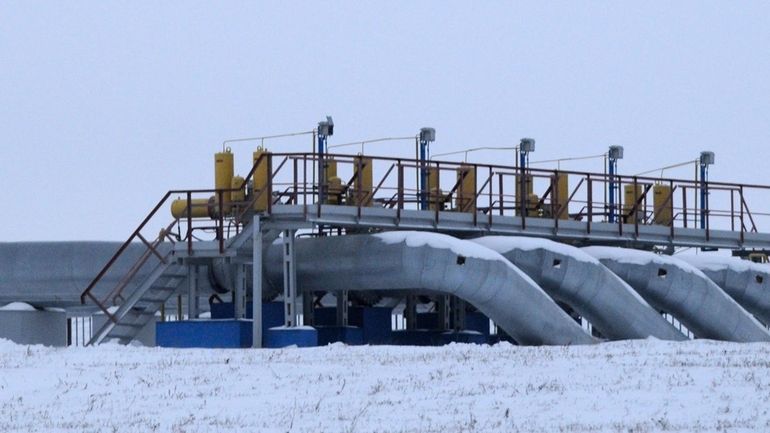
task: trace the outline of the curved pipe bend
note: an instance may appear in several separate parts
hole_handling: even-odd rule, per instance
[[[295,240],[298,287],[305,291],[320,290],[424,290],[456,296],[472,304],[522,345],[553,345],[590,344],[598,341],[585,332],[529,278],[498,253],[471,242],[436,233],[399,231],[370,235],[355,235]],[[270,247],[265,257],[265,268],[268,279],[279,286],[283,283],[281,245]]]
[[[611,247],[584,247],[584,251],[598,259],[614,273],[627,282],[655,308],[672,314],[699,338],[741,342],[770,341],[770,333],[755,319],[702,272],[679,259],[669,256],[662,256],[651,252]]]
[[[593,257],[575,247],[545,239],[502,236],[486,236],[472,240],[500,253],[529,276],[556,300],[567,304],[584,317],[604,336],[611,340],[628,339],[640,339],[652,336],[658,339],[680,341],[688,339],[658,313],[629,286]]]
[[[759,264],[733,257],[717,256],[708,254],[693,256],[679,256],[677,257],[696,267],[720,287],[737,302],[764,324],[770,327],[770,266]]]

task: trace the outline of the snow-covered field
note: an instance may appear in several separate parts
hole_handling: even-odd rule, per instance
[[[109,346],[61,349],[21,346],[0,340],[0,432],[154,432],[535,432],[770,431],[770,345],[719,343],[707,341],[676,343],[653,341],[619,342],[586,347],[536,347],[453,345],[441,348],[351,347],[340,345],[309,349],[259,350],[186,350]]]

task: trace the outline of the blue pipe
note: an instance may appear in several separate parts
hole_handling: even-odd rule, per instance
[[[614,180],[614,177],[616,173],[616,168],[617,160],[613,159],[609,159],[608,162],[609,181],[608,208],[608,219],[610,223],[615,223],[615,196],[616,184]]]
[[[704,164],[700,164],[700,228],[705,229],[707,224],[706,224],[708,204],[707,179],[708,181],[708,165]]]
[[[428,193],[429,195],[428,186],[428,165],[429,151],[428,142],[424,140],[420,140],[420,180],[420,210],[428,210]]]

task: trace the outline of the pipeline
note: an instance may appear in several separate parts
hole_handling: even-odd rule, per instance
[[[604,265],[630,285],[656,309],[667,312],[674,316],[699,338],[741,342],[770,341],[770,334],[764,327],[703,273],[687,263],[670,256],[661,256],[650,252],[610,247],[584,247],[584,251],[598,259]]]
[[[646,338],[651,336],[659,339],[679,341],[687,339],[660,315],[629,286],[598,261],[578,248],[544,239],[500,236],[487,236],[472,240],[498,252],[533,279],[556,300],[567,304],[590,322],[605,337],[612,340]]]

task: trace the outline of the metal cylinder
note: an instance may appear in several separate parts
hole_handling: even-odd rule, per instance
[[[227,190],[231,188],[231,184],[234,172],[234,157],[229,148],[222,152],[215,153],[215,184],[214,188],[218,190]],[[222,204],[222,208],[225,213],[229,212],[230,204],[230,191],[221,194]],[[215,199],[218,204],[219,194],[215,194]]]
[[[211,199],[192,199],[190,205],[191,218],[205,218],[211,216],[210,208],[213,203],[211,203]],[[176,199],[171,204],[171,213],[174,218],[187,218],[187,212],[188,204],[186,199]]]
[[[457,178],[458,188],[456,194],[456,210],[463,212],[474,212],[476,208],[476,171],[474,166],[468,165],[462,165],[456,169],[457,173]]]
[[[654,224],[669,226],[672,224],[673,218],[673,196],[671,187],[657,183],[653,188],[654,216]]]
[[[254,203],[254,210],[258,212],[267,211],[268,205],[270,199],[269,182],[270,173],[269,170],[269,162],[270,154],[265,148],[259,147],[253,154],[253,162],[256,166],[253,173],[253,193],[255,198]]]
[[[244,178],[240,176],[233,176],[231,183],[231,189],[235,190],[230,192],[230,197],[231,203],[241,203],[245,201],[245,193]]]
[[[641,202],[637,205],[643,194],[643,186],[639,184],[635,188],[633,184],[626,184],[624,188],[623,216],[625,217],[625,223],[634,223],[638,218],[641,222],[643,218],[643,211]]]

